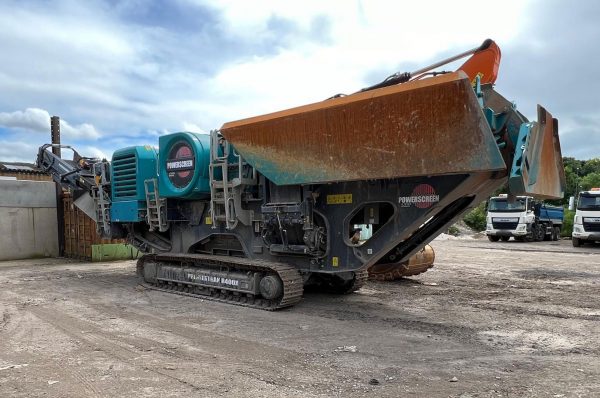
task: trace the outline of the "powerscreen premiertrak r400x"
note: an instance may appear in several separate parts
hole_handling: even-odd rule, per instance
[[[511,194],[555,199],[563,196],[564,179],[557,121],[544,108],[538,107],[538,122],[529,122],[512,104],[493,89],[500,61],[500,49],[488,39],[481,46],[415,72],[394,74],[380,83],[350,95],[337,95],[324,101],[274,113],[228,123],[206,135],[184,132],[161,136],[157,147],[139,146],[116,151],[111,162],[74,156],[73,162],[53,155],[48,144],[39,149],[38,165],[53,174],[56,181],[75,191],[76,203],[95,219],[101,234],[126,238],[145,254],[138,260],[138,273],[149,287],[235,304],[272,310],[293,305],[301,299],[304,286],[312,284],[342,294],[360,288],[369,271],[378,276],[426,271],[434,257],[423,251],[427,244],[463,214],[507,183]],[[434,69],[465,56],[471,56],[456,72],[438,72]]]

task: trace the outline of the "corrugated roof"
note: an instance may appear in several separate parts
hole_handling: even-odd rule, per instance
[[[32,163],[16,162],[8,162],[0,161],[0,171],[11,172],[23,173],[40,174],[47,174],[43,172],[43,171],[36,167],[36,165]]]

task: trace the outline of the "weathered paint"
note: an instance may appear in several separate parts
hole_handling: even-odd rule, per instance
[[[91,246],[92,252],[92,256],[91,260],[94,262],[107,261],[123,260],[130,259],[135,259],[141,256],[140,252],[134,247],[127,244],[121,243],[119,244],[99,244]]]
[[[115,243],[126,243],[121,239],[103,239],[97,232],[97,228],[96,223],[79,208],[75,206],[72,196],[68,193],[64,193],[62,202],[64,218],[64,239],[65,243],[64,254],[65,257],[87,260],[92,260],[92,249],[95,245]]]
[[[515,155],[509,179],[509,188],[511,193],[517,195],[531,195],[539,198],[554,199],[563,199],[566,183],[558,132],[558,121],[547,111],[538,104],[538,122],[523,124],[520,130],[515,151]]]
[[[502,170],[506,167],[468,79],[463,72],[458,72],[347,96],[257,117],[224,124],[220,130],[223,135],[248,162],[277,185],[317,183],[358,180]]]
[[[435,260],[435,253],[432,247],[427,244],[419,251],[409,258],[409,260],[401,263],[390,263],[374,264],[368,269],[369,275],[375,279],[394,279],[395,274],[400,276],[404,272],[409,273],[410,269],[414,269],[418,268],[425,269],[432,267]]]

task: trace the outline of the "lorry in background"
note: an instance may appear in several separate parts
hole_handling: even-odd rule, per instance
[[[486,233],[490,241],[495,242],[500,240],[507,241],[512,237],[519,241],[525,241],[558,240],[563,222],[564,212],[563,207],[552,206],[536,200],[530,196],[518,196],[511,202],[505,193],[489,199],[488,205]]]
[[[600,241],[600,188],[592,188],[591,190],[580,192],[577,203],[576,212],[574,218],[572,237],[572,243],[574,247],[578,247],[587,241],[589,242]]]

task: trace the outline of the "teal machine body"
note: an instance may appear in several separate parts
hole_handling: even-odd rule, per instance
[[[186,199],[205,199],[210,197],[210,178],[209,174],[210,154],[210,135],[185,132],[180,132],[159,137],[159,189],[160,197]]]
[[[112,222],[139,222],[145,220],[146,200],[144,181],[157,178],[157,153],[154,147],[146,145],[147,146],[136,146],[120,149],[114,152],[111,163],[111,206],[110,213]]]

